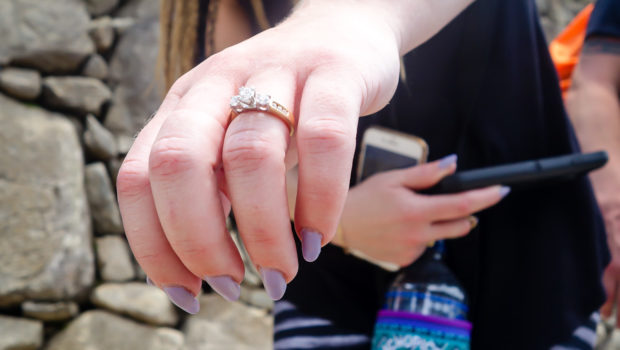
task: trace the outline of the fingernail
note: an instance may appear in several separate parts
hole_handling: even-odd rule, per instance
[[[285,292],[286,288],[286,282],[282,274],[278,271],[273,269],[265,268],[261,268],[260,271],[263,283],[266,291],[270,298],[274,300],[278,300],[282,298]]]
[[[302,254],[304,258],[307,262],[311,262],[315,261],[318,257],[321,251],[321,247],[322,235],[318,232],[307,229],[301,229],[302,247]]]
[[[156,286],[154,282],[147,276],[146,279],[146,284],[150,285],[151,286]]]
[[[510,193],[511,189],[510,187],[506,186],[502,186],[499,190],[501,197],[503,198]]]
[[[457,156],[456,154],[452,154],[445,157],[440,160],[438,165],[439,169],[446,169],[448,168],[457,162]]]
[[[195,314],[199,311],[200,307],[198,300],[189,292],[185,288],[181,287],[164,287],[163,290],[166,293],[173,304],[190,314]]]
[[[479,219],[475,216],[471,215],[473,216],[469,216],[468,218],[470,225],[470,231],[474,229],[478,225],[479,221]]]
[[[240,296],[240,285],[233,280],[230,276],[217,276],[213,277],[205,277],[204,280],[208,283],[211,288],[227,300],[230,301],[236,301]]]

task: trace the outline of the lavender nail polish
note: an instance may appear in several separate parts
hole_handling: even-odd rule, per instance
[[[147,276],[146,279],[146,284],[150,286],[156,286],[154,282]]]
[[[499,190],[501,197],[503,198],[510,193],[511,189],[510,187],[506,186],[502,186]]]
[[[315,261],[318,257],[321,251],[321,247],[322,235],[315,231],[307,229],[301,229],[302,249],[302,254],[304,258],[307,262],[311,262]]]
[[[282,298],[285,292],[286,288],[286,282],[281,272],[274,269],[266,268],[261,268],[260,272],[263,282],[265,289],[270,298],[274,300],[278,300]]]
[[[181,287],[164,287],[163,290],[168,296],[171,301],[177,306],[183,310],[190,314],[195,314],[200,310],[200,305],[197,299],[189,292],[185,288]]]
[[[211,288],[227,300],[230,301],[235,301],[239,298],[240,294],[240,285],[235,282],[230,276],[222,276],[208,277],[208,276],[203,279],[210,285]]]
[[[452,154],[444,157],[440,160],[438,165],[439,169],[446,169],[457,162],[457,156],[456,154]]]

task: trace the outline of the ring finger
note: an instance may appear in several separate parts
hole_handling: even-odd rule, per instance
[[[266,289],[271,298],[277,300],[283,296],[287,283],[295,276],[298,266],[295,245],[290,226],[285,181],[285,155],[289,140],[289,129],[286,123],[275,115],[268,112],[243,111],[229,125],[224,142],[222,155],[228,190],[240,233],[251,259],[260,271]],[[270,93],[273,100],[293,111],[296,89],[295,74],[285,69],[270,69],[253,76],[246,83],[246,87],[254,87],[257,93]]]

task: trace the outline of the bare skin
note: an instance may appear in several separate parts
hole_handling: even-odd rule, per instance
[[[304,2],[280,25],[213,55],[176,81],[155,116],[138,135],[119,172],[117,186],[120,206],[126,233],[134,255],[146,273],[156,285],[183,293],[184,302],[198,294],[202,279],[220,278],[238,286],[244,274],[242,261],[226,229],[225,220],[229,201],[234,209],[241,236],[255,265],[262,271],[269,271],[268,292],[276,300],[297,273],[297,257],[290,227],[285,182],[287,152],[297,155],[287,158],[300,166],[295,223],[298,230],[311,229],[321,234],[320,246],[327,244],[334,236],[346,199],[358,117],[380,110],[390,99],[398,82],[400,56],[428,39],[469,4],[468,0],[437,1],[381,0],[333,1],[309,0]],[[229,123],[229,99],[245,84],[267,93],[294,112],[297,117],[294,147],[290,147],[289,130],[281,120],[260,112],[246,112]]]
[[[587,41],[579,63],[574,73],[572,87],[566,96],[566,105],[584,152],[605,149],[609,155],[609,162],[605,167],[591,174],[591,178],[597,199],[602,211],[608,236],[608,244],[612,257],[612,261],[604,272],[603,281],[607,294],[607,300],[601,309],[603,316],[610,317],[614,306],[620,301],[620,106],[619,102],[620,90],[620,41],[606,38],[592,38]],[[620,322],[616,322],[616,326],[620,328]],[[620,313],[616,313],[619,321]]]

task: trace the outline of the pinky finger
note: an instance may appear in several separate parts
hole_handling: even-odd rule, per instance
[[[467,216],[469,217],[454,220],[437,222],[432,224],[431,227],[430,233],[433,240],[438,240],[462,237],[466,235],[473,229],[478,225],[478,218],[474,216]]]

